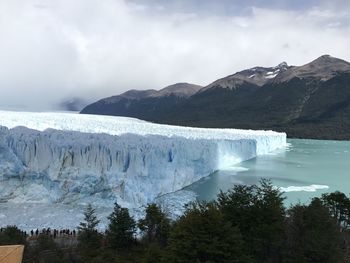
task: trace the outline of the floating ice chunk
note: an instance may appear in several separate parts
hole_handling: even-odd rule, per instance
[[[308,192],[316,192],[317,190],[328,189],[329,189],[329,186],[325,185],[319,185],[311,184],[313,185],[305,186],[297,186],[279,187],[279,189],[283,192],[299,192],[303,191]]]

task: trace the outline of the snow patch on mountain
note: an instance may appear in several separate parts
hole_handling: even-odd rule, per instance
[[[205,87],[198,92],[202,92],[214,88],[225,88],[235,90],[245,84],[251,84],[260,87],[264,85],[274,78],[279,74],[286,71],[291,68],[286,62],[283,62],[274,67],[256,67],[244,70],[228,76],[217,80]]]

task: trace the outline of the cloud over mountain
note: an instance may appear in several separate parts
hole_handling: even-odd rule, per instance
[[[300,65],[322,54],[328,54],[350,60],[349,45],[350,22],[349,5],[346,1],[308,1],[307,5],[299,1],[248,1],[243,5],[236,1],[174,1],[170,4],[164,5],[164,1],[133,1],[111,0],[102,1],[94,0],[58,1],[26,0],[0,1],[0,107],[27,107],[31,109],[44,109],[66,97],[80,96],[95,99],[116,94],[129,89],[158,89],[177,82],[190,82],[205,86],[213,79],[230,74],[242,68],[247,68],[257,65],[274,65],[286,60],[289,64]]]

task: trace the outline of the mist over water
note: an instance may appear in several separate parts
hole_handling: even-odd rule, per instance
[[[288,148],[284,150],[280,150],[268,155],[260,156],[252,160],[240,163],[235,168],[225,171],[219,171],[204,179],[186,188],[188,190],[194,191],[198,195],[198,199],[205,200],[209,200],[214,199],[220,190],[226,191],[236,184],[257,184],[261,178],[270,178],[275,186],[285,192],[284,196],[286,197],[285,204],[288,206],[293,203],[302,202],[300,203],[308,202],[313,198],[327,192],[341,191],[348,195],[350,191],[350,179],[349,175],[350,167],[350,141],[310,140],[290,139]]]

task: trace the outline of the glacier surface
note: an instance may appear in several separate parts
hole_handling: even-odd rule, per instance
[[[108,116],[83,115],[68,113],[45,113],[0,111],[0,201],[14,203],[66,204],[83,205],[89,202],[99,207],[111,207],[115,201],[131,209],[139,207],[165,194],[177,191],[208,175],[217,170],[228,169],[235,164],[286,146],[286,134],[277,132],[228,129],[208,129],[183,127],[155,124],[131,118]]]

